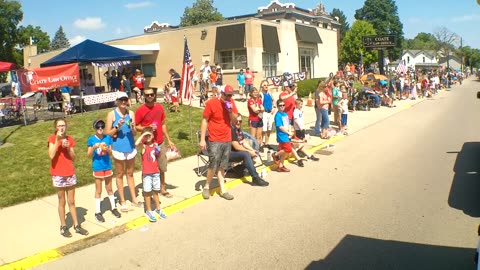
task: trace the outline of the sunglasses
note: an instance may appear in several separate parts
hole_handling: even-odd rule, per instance
[[[128,102],[128,98],[120,98],[119,100],[122,102]]]
[[[242,120],[237,120],[237,123],[242,123]]]
[[[230,94],[225,94],[226,97],[232,97],[234,95]]]
[[[101,129],[105,129],[105,125],[99,125],[95,126],[95,129],[98,129],[96,130]]]
[[[156,95],[153,93],[151,94],[145,94],[146,97],[153,97]]]
[[[279,104],[278,107],[284,107],[286,105],[284,104]]]

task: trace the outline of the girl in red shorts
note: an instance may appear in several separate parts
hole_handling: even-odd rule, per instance
[[[105,220],[102,214],[101,205],[102,182],[105,181],[105,188],[107,192],[111,207],[111,213],[116,217],[120,219],[121,215],[116,208],[115,200],[112,185],[112,177],[113,175],[111,158],[113,141],[111,136],[104,134],[104,132],[106,125],[104,121],[100,119],[98,119],[93,122],[93,127],[96,131],[95,134],[89,137],[87,143],[87,156],[92,158],[92,165],[93,175],[95,178],[95,219],[99,222],[103,223]]]

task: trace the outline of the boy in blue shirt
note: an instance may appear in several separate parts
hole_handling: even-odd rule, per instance
[[[272,153],[272,158],[274,162],[278,165],[277,172],[290,172],[290,170],[284,166],[284,161],[287,156],[293,151],[290,141],[290,137],[295,134],[290,130],[289,125],[289,119],[287,114],[285,111],[285,103],[282,99],[278,99],[276,103],[277,103],[278,110],[274,117],[277,134],[278,150],[276,153]]]
[[[107,192],[111,206],[111,212],[115,217],[119,218],[122,216],[116,208],[114,195],[112,187],[112,179],[113,173],[112,168],[112,164],[110,156],[112,151],[112,137],[104,134],[105,122],[100,119],[94,120],[93,126],[96,131],[95,135],[89,136],[87,143],[87,155],[92,158],[92,165],[93,175],[95,178],[95,204],[96,206],[95,217],[98,222],[105,222],[101,210],[102,181],[105,181],[105,188]]]

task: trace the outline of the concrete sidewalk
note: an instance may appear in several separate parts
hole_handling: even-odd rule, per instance
[[[104,215],[106,223],[98,223],[94,217],[95,208],[94,193],[94,184],[76,189],[76,203],[79,220],[84,228],[91,232],[88,237],[75,234],[73,228],[69,228],[73,235],[72,239],[60,236],[57,209],[58,201],[56,195],[46,197],[0,210],[0,228],[2,243],[0,247],[0,269],[11,269],[28,268],[62,256],[67,253],[107,240],[116,235],[132,229],[140,228],[149,223],[147,219],[143,217],[143,209],[132,207],[128,213],[122,213],[122,217],[118,219],[106,211]],[[205,176],[196,176],[197,156],[192,156],[169,163],[167,177],[168,189],[174,198],[161,197],[162,206],[167,214],[170,215],[191,205],[202,201],[201,189],[205,181]],[[418,100],[403,100],[394,102],[397,107],[393,108],[383,107],[369,111],[357,111],[349,114],[348,119],[349,135],[389,117],[423,101],[423,99]],[[329,144],[343,138],[343,136],[335,137],[327,141],[313,135],[308,143],[308,148]],[[315,112],[313,108],[304,106],[304,113],[305,122],[307,130],[314,126],[315,120]],[[237,107],[244,117],[248,115],[247,102],[236,102]],[[228,179],[227,187],[230,188],[243,183],[240,179]],[[137,187],[141,188],[141,172],[135,172],[135,180]],[[104,189],[101,194],[105,198],[101,205],[109,206]],[[161,226],[161,222],[168,222],[168,218],[164,220],[158,220],[154,226]],[[72,226],[70,215],[67,215],[67,225]],[[272,145],[275,141],[275,133],[269,140]],[[218,196],[214,196],[210,199],[223,199]],[[193,105],[198,107],[198,99]],[[266,162],[266,153],[262,153]],[[317,166],[322,166],[321,159]],[[440,95],[450,95],[446,92]],[[275,97],[280,93],[274,93]],[[235,196],[235,190],[231,193]]]

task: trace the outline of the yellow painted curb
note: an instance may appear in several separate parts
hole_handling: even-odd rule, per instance
[[[48,250],[40,253],[20,260],[12,263],[1,266],[0,265],[0,270],[10,270],[25,269],[29,269],[35,266],[37,266],[44,263],[55,260],[63,256],[60,254],[61,253],[54,249],[52,250]]]

